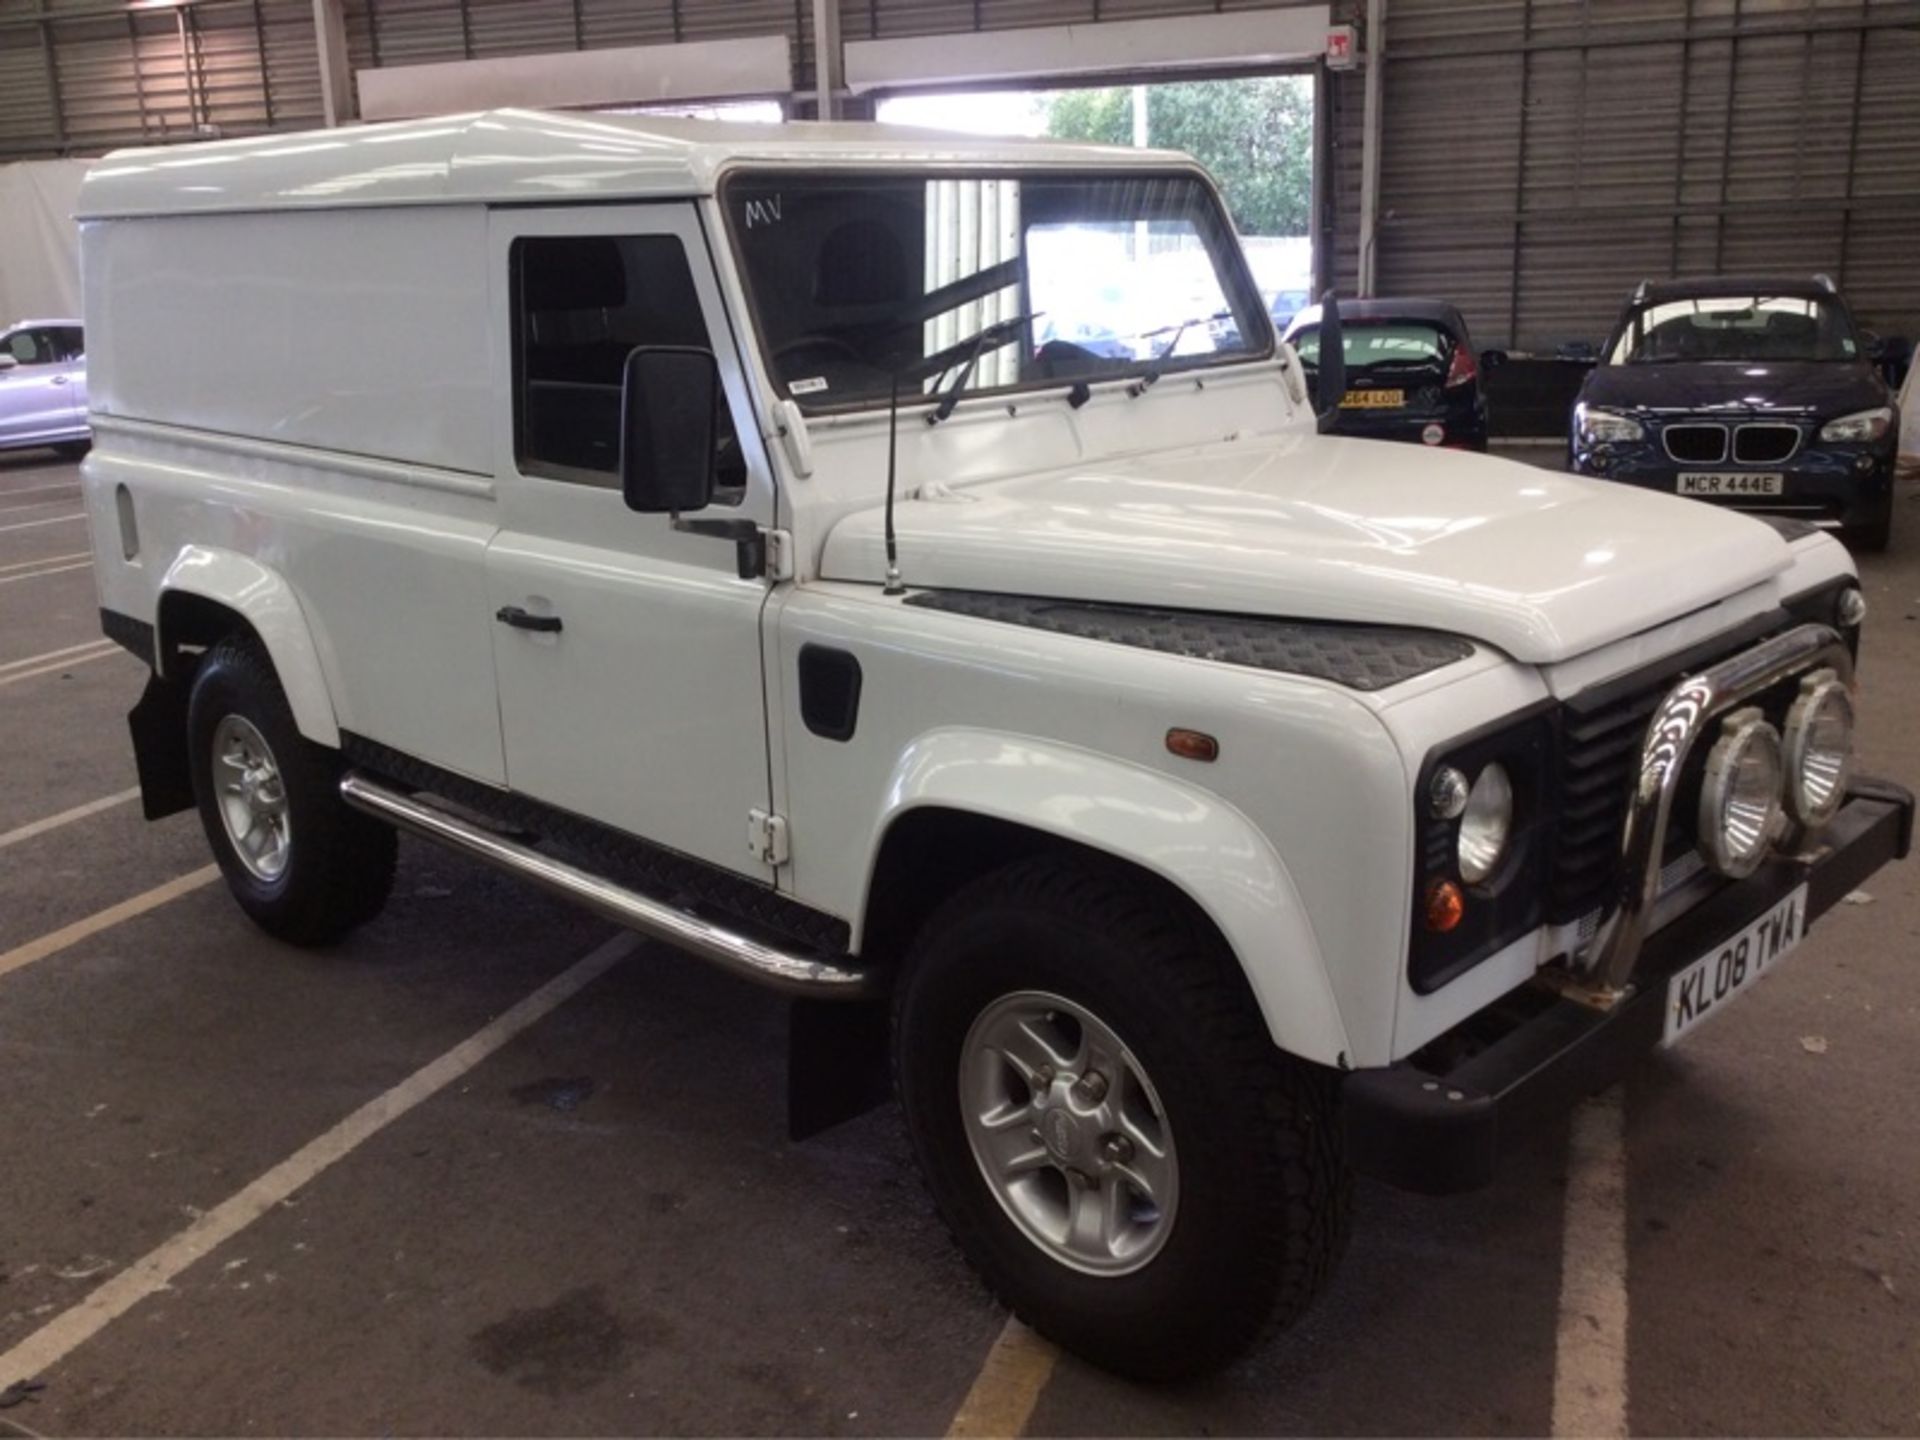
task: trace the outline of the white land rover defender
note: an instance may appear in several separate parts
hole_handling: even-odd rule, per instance
[[[505,112],[113,155],[93,169],[80,201],[95,448],[84,472],[105,630],[153,667],[131,725],[149,817],[196,807],[239,905],[273,936],[324,945],[378,913],[393,881],[396,829],[432,839],[795,996],[793,1125],[804,1133],[873,1104],[887,1058],[936,1204],[995,1292],[1045,1334],[1117,1371],[1158,1378],[1215,1366],[1310,1304],[1346,1244],[1353,1171],[1436,1193],[1485,1183],[1518,1118],[1594,1088],[1752,983],[1839,897],[1908,847],[1912,797],[1851,773],[1852,677],[1863,604],[1844,550],[1813,530],[1483,458],[1321,436],[1299,362],[1279,343],[1209,177],[1180,155],[952,138],[858,126],[750,127]]]

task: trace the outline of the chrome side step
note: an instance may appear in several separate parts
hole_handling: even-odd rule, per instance
[[[649,938],[665,941],[734,973],[784,992],[818,998],[859,999],[871,993],[871,977],[867,972],[778,950],[511,840],[352,772],[340,780],[340,797],[349,806],[531,882]]]

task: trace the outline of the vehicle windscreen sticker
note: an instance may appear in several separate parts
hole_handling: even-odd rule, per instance
[[[750,229],[776,224],[783,219],[783,197],[777,194],[766,198],[747,200],[743,208],[743,216],[746,228]]]
[[[796,379],[789,383],[789,391],[795,395],[805,395],[823,392],[829,390],[829,381],[824,377],[812,377]]]

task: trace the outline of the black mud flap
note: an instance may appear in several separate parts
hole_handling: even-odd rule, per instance
[[[129,712],[128,721],[134,749],[145,818],[151,822],[195,807],[189,759],[187,733],[187,687],[166,681],[157,676],[151,676],[137,705]]]
[[[788,1092],[790,1137],[796,1141],[808,1139],[877,1108],[888,1100],[891,1091],[888,1065],[889,1017],[885,1000],[834,1001],[800,998],[790,1006]]]

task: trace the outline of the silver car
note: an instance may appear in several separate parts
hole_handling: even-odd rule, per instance
[[[83,453],[90,437],[83,328],[79,319],[22,320],[0,332],[0,449],[51,446],[67,454]]]

